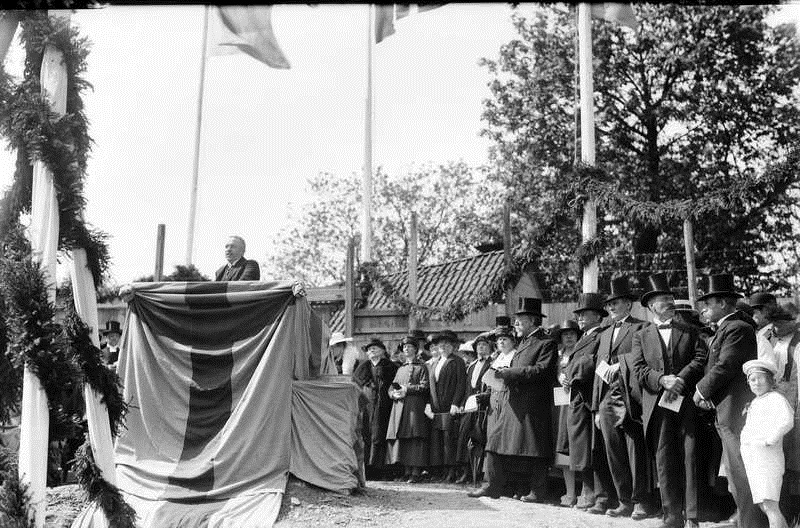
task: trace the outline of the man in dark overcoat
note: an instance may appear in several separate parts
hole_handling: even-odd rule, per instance
[[[516,492],[524,502],[545,502],[547,469],[554,456],[554,443],[552,425],[553,394],[552,389],[556,380],[557,360],[557,345],[541,327],[542,319],[541,298],[520,298],[515,318],[515,328],[520,341],[509,367],[494,371],[495,375],[503,381],[503,389],[499,391],[496,408],[490,408],[487,429],[486,464],[489,481],[486,486],[469,494],[474,497],[487,496],[499,496],[508,482],[515,482],[517,486]]]
[[[720,274],[709,277],[709,292],[697,299],[703,303],[702,314],[706,320],[717,324],[717,330],[708,343],[709,355],[703,378],[697,383],[693,398],[695,405],[705,410],[716,409],[715,425],[723,446],[723,462],[729,485],[738,509],[738,527],[761,528],[768,526],[767,517],[754,505],[740,450],[740,434],[745,422],[743,411],[753,397],[742,369],[744,362],[757,358],[757,348],[755,324],[751,318],[736,310],[736,301],[743,296],[735,291],[732,274]]]
[[[695,407],[688,397],[694,393],[694,386],[702,375],[707,357],[707,348],[697,329],[674,319],[675,311],[674,296],[669,287],[665,273],[650,275],[648,289],[641,298],[641,303],[654,314],[654,323],[635,333],[632,342],[633,365],[635,376],[642,390],[642,408],[645,436],[655,456],[659,487],[664,514],[664,523],[659,528],[698,528],[697,464],[695,451],[696,417]],[[679,405],[671,410],[662,405],[680,401]]]
[[[603,307],[603,296],[597,293],[580,294],[578,305],[574,313],[583,334],[576,344],[571,354],[565,372],[565,379],[563,383],[570,391],[570,401],[567,422],[569,442],[570,469],[579,474],[582,482],[581,496],[575,507],[584,510],[593,507],[597,502],[602,506],[607,504],[608,496],[601,478],[595,469],[592,457],[592,442],[595,429],[591,408],[596,353],[600,343],[599,337],[603,329],[602,320],[609,315]]]
[[[466,398],[466,366],[462,358],[454,353],[459,344],[458,336],[449,329],[431,335],[430,346],[439,350],[438,357],[429,365],[430,391],[430,405],[434,416],[431,429],[430,446],[430,466],[442,468],[442,475],[447,482],[456,481],[458,464],[457,457],[460,408],[464,406]]]
[[[620,375],[620,358],[630,353],[633,334],[649,323],[631,316],[632,302],[638,298],[631,291],[628,278],[624,276],[611,281],[611,292],[605,301],[605,309],[612,315],[613,323],[601,333],[595,368],[595,378],[593,387],[592,408],[596,425],[600,430],[608,465],[619,502],[618,508],[605,510],[605,505],[597,504],[588,511],[598,514],[604,513],[613,517],[630,517],[636,520],[646,518],[648,514],[643,504],[648,495],[647,461],[642,424],[631,418],[628,407],[630,397]]]

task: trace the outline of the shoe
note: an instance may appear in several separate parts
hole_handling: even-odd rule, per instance
[[[487,497],[494,499],[498,499],[500,496],[500,494],[489,486],[485,486],[483,487],[468,493],[468,497],[474,498]]]
[[[631,520],[641,520],[647,518],[649,515],[647,511],[642,503],[636,503],[633,508],[631,515]]]
[[[467,483],[470,479],[470,478],[466,472],[463,475],[456,480],[455,479],[455,484],[463,484]]]
[[[406,482],[406,483],[410,484],[417,483],[420,481],[420,476],[416,475],[411,475]]]
[[[521,500],[521,495],[517,493],[515,493],[511,498],[514,500]]]
[[[612,517],[629,517],[633,512],[633,505],[629,503],[621,503],[617,508],[608,510],[606,513],[607,516]]]
[[[565,494],[565,495],[560,498],[560,505],[564,507],[571,507],[577,504],[577,498],[573,496],[569,496]]]
[[[523,496],[519,500],[526,503],[537,503],[542,504],[548,502],[544,498],[537,496],[533,491],[528,494]]]
[[[697,520],[693,519],[687,519],[684,525],[684,528],[699,528],[699,524]]]
[[[684,523],[680,517],[671,516],[667,515],[664,519],[664,522],[657,528],[684,528]],[[693,528],[699,528],[695,520]]]
[[[608,511],[606,505],[601,503],[595,503],[592,507],[587,510],[589,513],[602,515],[606,513]]]
[[[593,507],[594,503],[585,499],[584,497],[580,497],[574,506],[574,508],[580,510],[585,511]]]

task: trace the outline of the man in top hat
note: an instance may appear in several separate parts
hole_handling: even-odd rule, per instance
[[[580,295],[577,308],[572,312],[576,315],[579,327],[583,334],[574,347],[565,370],[562,385],[570,389],[570,402],[567,419],[567,427],[569,442],[570,469],[578,473],[582,482],[582,492],[575,508],[586,510],[595,506],[605,511],[608,502],[607,479],[601,477],[602,467],[607,469],[605,459],[600,467],[596,467],[596,461],[592,459],[592,448],[595,431],[591,407],[595,365],[595,359],[600,342],[599,337],[604,327],[600,325],[608,313],[604,308],[604,301],[602,295],[595,293],[585,293]]]
[[[729,485],[738,509],[738,526],[742,528],[759,528],[767,526],[767,520],[764,514],[754,505],[740,450],[740,434],[744,424],[743,411],[752,398],[742,367],[745,362],[757,358],[756,332],[752,320],[735,309],[737,300],[743,296],[735,291],[732,274],[722,274],[709,276],[709,288],[706,294],[697,299],[704,304],[701,314],[709,321],[717,324],[717,331],[708,343],[709,353],[704,376],[697,383],[693,398],[695,405],[704,409],[716,409],[716,427],[723,446],[723,462]]]
[[[604,511],[602,503],[590,509],[590,513],[605,514],[614,517],[630,517],[636,520],[644,519],[648,515],[643,503],[648,495],[647,462],[642,425],[631,408],[630,386],[621,375],[630,373],[628,369],[621,373],[621,360],[630,354],[633,334],[644,327],[647,323],[630,315],[633,303],[637,298],[631,291],[628,278],[624,276],[612,280],[610,293],[605,300],[604,306],[614,322],[602,331],[596,360],[592,402],[595,424],[600,429],[603,447],[619,503],[618,507]]]
[[[225,245],[225,257],[228,263],[216,270],[215,281],[256,281],[260,279],[260,268],[257,261],[244,258],[246,246],[244,239],[238,235],[234,235],[229,237]]]
[[[103,333],[106,340],[101,346],[101,350],[105,364],[115,370],[119,359],[120,346],[119,345],[121,334],[120,322],[114,320],[106,321],[106,327]]]
[[[442,468],[442,477],[449,482],[454,482],[457,477],[458,462],[457,458],[459,425],[458,420],[460,409],[464,406],[467,390],[466,366],[462,358],[454,353],[460,344],[456,334],[449,329],[431,335],[430,346],[438,351],[437,358],[429,365],[430,391],[430,411],[434,414],[430,439],[430,466]]]
[[[485,451],[487,455],[486,465],[489,483],[470,496],[498,496],[510,480],[522,484],[523,489],[517,490],[524,502],[541,502],[545,501],[547,469],[554,455],[554,444],[552,426],[553,393],[552,388],[556,380],[557,357],[557,345],[541,327],[543,315],[540,298],[520,298],[515,316],[515,329],[520,341],[508,367],[496,371],[496,376],[503,380],[504,390],[498,392],[497,409],[490,409],[490,413],[498,413],[497,417],[490,420]]]
[[[694,406],[688,397],[693,394],[695,384],[702,376],[707,354],[706,345],[695,327],[676,321],[674,296],[664,273],[658,273],[648,277],[649,287],[639,301],[653,313],[654,323],[635,333],[632,342],[633,369],[642,390],[643,422],[645,434],[655,456],[659,487],[665,520],[660,528],[698,528],[697,467],[695,446],[696,414]],[[672,409],[663,408],[664,404],[673,404]]]

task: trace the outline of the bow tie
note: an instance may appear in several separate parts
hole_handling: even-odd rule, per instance
[[[624,321],[618,321],[614,323],[614,328],[620,328],[624,323]]]
[[[666,329],[670,329],[672,328],[672,324],[670,323],[664,323],[662,324],[658,324],[657,327],[660,330]]]

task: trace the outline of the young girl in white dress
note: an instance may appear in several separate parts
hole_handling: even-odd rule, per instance
[[[787,528],[787,523],[778,506],[785,467],[785,460],[783,450],[783,436],[793,428],[794,414],[789,403],[781,394],[774,390],[777,368],[773,362],[765,359],[747,361],[743,367],[750,389],[756,396],[747,410],[746,423],[741,433],[741,452],[754,504],[758,504],[767,516],[770,528]]]

